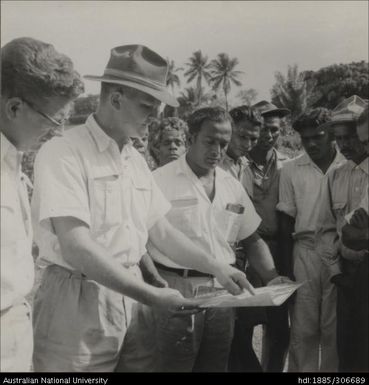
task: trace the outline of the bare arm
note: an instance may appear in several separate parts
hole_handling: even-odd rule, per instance
[[[264,283],[267,283],[278,276],[274,263],[272,256],[268,247],[265,243],[256,232],[249,237],[241,241],[241,243],[247,255],[249,261],[252,266],[257,272],[261,277]]]
[[[111,289],[145,304],[154,306],[173,307],[184,305],[186,301],[177,291],[170,289],[160,289],[149,285],[137,279],[112,257],[107,250],[91,238],[89,227],[84,222],[72,217],[59,217],[51,219],[60,244],[63,257],[68,264],[84,274],[89,278]]]
[[[168,283],[161,277],[151,257],[148,253],[147,253],[142,256],[142,257],[140,261],[140,265],[141,271],[145,281],[146,282],[154,286],[159,287],[168,287]]]
[[[165,218],[161,218],[149,231],[149,237],[154,246],[170,259],[179,264],[202,272],[214,275],[218,280],[227,290],[233,294],[240,294],[243,288],[253,291],[252,287],[246,278],[245,274],[225,263],[221,263],[205,253],[199,248],[193,244],[191,240],[182,233],[174,228]]]

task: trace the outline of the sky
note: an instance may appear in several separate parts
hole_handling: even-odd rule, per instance
[[[279,71],[286,74],[288,65],[298,64],[299,70],[316,70],[335,63],[349,63],[355,61],[368,60],[368,1],[362,1],[136,1],[3,1],[1,3],[1,46],[17,37],[30,36],[53,44],[55,48],[71,57],[77,70],[82,74],[101,75],[108,61],[111,47],[128,44],[144,44],[165,57],[173,59],[178,67],[184,67],[192,53],[199,49],[211,59],[223,51],[239,59],[238,70],[244,71],[240,79],[244,85],[240,88],[233,87],[232,98],[242,89],[253,88],[257,90],[259,99],[270,99],[270,90],[274,82],[274,72]],[[98,83],[86,80],[86,93],[96,94],[99,90]],[[189,85],[182,79],[181,89]]]

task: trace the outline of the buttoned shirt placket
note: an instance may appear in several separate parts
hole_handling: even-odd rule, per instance
[[[209,228],[202,229],[206,234],[210,229],[210,234],[208,234],[211,239],[211,254],[215,259],[215,254],[214,245],[215,241],[214,236],[217,226],[213,210],[214,210],[214,204],[213,204],[217,197],[217,182],[216,169],[214,175],[215,181],[214,186],[215,184],[215,192],[213,202],[211,202],[200,180],[194,173],[191,169],[185,160],[187,170],[186,171],[186,175],[191,181],[198,192],[206,202],[208,206],[207,211]]]

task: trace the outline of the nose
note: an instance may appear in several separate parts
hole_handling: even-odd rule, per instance
[[[177,149],[178,146],[177,146],[175,142],[171,142],[169,148],[172,149]]]
[[[273,136],[270,130],[266,130],[264,133],[264,136],[265,140],[269,141],[273,140]]]
[[[316,148],[317,146],[317,144],[314,139],[307,139],[305,143],[306,147],[310,149]]]
[[[219,157],[221,154],[221,147],[218,143],[217,145],[214,145],[211,149],[211,156],[215,158],[215,157]]]
[[[245,151],[250,151],[251,147],[252,147],[252,143],[250,139],[248,138],[244,140],[244,147]]]

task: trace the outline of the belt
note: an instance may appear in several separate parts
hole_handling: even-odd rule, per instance
[[[214,278],[213,275],[209,274],[210,273],[205,273],[190,269],[184,269],[172,268],[161,264],[157,262],[154,262],[155,266],[160,269],[166,271],[174,273],[184,278],[191,277],[203,277]]]

